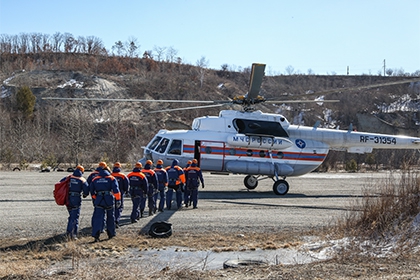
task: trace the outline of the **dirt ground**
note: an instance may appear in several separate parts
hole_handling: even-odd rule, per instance
[[[384,173],[313,173],[300,177],[287,179],[290,185],[289,193],[285,196],[278,196],[273,193],[271,179],[260,181],[258,187],[252,191],[248,191],[243,184],[243,175],[216,175],[204,173],[206,189],[200,189],[198,209],[184,208],[177,210],[166,210],[162,213],[140,219],[138,223],[130,224],[131,199],[126,199],[121,225],[116,235],[133,232],[147,233],[150,225],[157,221],[166,220],[173,224],[174,236],[215,234],[229,236],[269,236],[302,232],[316,232],[326,228],[336,219],[342,217],[355,201],[362,196],[364,189],[380,184],[383,179],[391,175]],[[67,174],[62,172],[0,172],[0,187],[2,194],[0,201],[0,240],[4,249],[7,245],[60,236],[65,232],[68,214],[65,207],[56,205],[52,193],[54,183]],[[238,270],[225,270],[197,273],[197,279],[307,279],[311,278],[326,279],[377,279],[379,274],[383,279],[391,279],[396,276],[400,279],[419,279],[420,271],[418,260],[406,261],[383,259],[375,259],[369,266],[356,260],[355,263],[339,262],[333,260],[295,266],[273,266],[257,268],[244,267]],[[90,198],[83,200],[80,222],[80,231],[90,240],[90,225],[93,209]],[[164,279],[190,279],[186,276],[165,274],[155,278]],[[177,240],[171,240],[175,246]]]

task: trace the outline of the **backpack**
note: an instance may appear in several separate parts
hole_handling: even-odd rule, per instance
[[[168,187],[173,189],[177,190],[179,186],[177,186],[177,182],[179,178],[178,170],[174,169],[176,168],[171,167],[171,168],[167,170],[168,178]]]
[[[68,204],[69,186],[70,177],[69,175],[66,179],[60,182],[56,183],[53,192],[54,198],[57,205],[66,205]]]

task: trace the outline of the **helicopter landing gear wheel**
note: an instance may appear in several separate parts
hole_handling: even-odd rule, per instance
[[[258,185],[258,181],[257,177],[251,175],[247,175],[244,179],[244,184],[247,189],[251,190],[255,189]]]
[[[273,190],[276,195],[286,195],[289,189],[289,184],[284,180],[279,180],[275,182],[273,186]]]

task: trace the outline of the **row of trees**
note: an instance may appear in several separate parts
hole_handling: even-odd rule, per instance
[[[107,50],[101,38],[93,36],[75,36],[70,33],[63,33],[57,32],[52,35],[37,33],[21,33],[17,35],[0,34],[0,54],[25,54],[60,53],[72,53],[96,55],[110,55],[123,56],[132,58],[136,57],[140,57],[140,46],[136,37],[130,37],[125,41],[117,40],[110,50]],[[181,63],[181,58],[177,57],[178,51],[173,47],[162,47],[156,46],[151,50],[145,50],[142,55],[143,58],[153,59],[157,61],[176,62]]]
[[[57,32],[52,35],[37,33],[21,33],[17,35],[0,34],[0,54],[35,54],[52,53],[72,53],[109,56],[129,57],[131,58],[140,57],[160,62],[176,63],[181,64],[182,60],[178,55],[178,50],[171,46],[167,47],[156,46],[151,50],[140,51],[140,45],[137,38],[132,36],[125,41],[118,40],[108,51],[104,45],[102,39],[94,36],[75,36],[70,33],[63,33]],[[391,76],[420,76],[420,69],[412,73],[405,72],[403,68],[387,68],[384,75]],[[300,71],[296,70],[291,64],[285,68],[285,75],[304,75]],[[242,71],[241,67],[237,68],[226,64],[220,66],[222,71]],[[307,75],[315,75],[312,69],[307,69]],[[379,69],[376,75],[381,76],[384,72]],[[330,74],[335,76],[335,73]]]

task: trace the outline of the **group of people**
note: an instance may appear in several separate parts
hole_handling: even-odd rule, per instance
[[[198,191],[200,184],[204,189],[204,180],[196,159],[190,160],[185,168],[179,167],[179,161],[175,159],[170,166],[163,168],[163,160],[158,160],[154,169],[152,160],[147,160],[144,167],[140,162],[136,163],[134,169],[126,175],[121,170],[121,163],[115,162],[112,172],[105,162],[100,162],[97,168],[85,180],[83,166],[78,165],[70,177],[69,186],[69,198],[67,206],[69,214],[66,234],[71,239],[77,239],[81,202],[90,194],[92,199],[94,210],[92,217],[92,236],[95,242],[99,241],[100,235],[105,230],[110,240],[116,235],[116,230],[119,226],[121,215],[124,208],[124,196],[132,198],[132,209],[130,217],[132,223],[136,223],[139,219],[143,217],[147,202],[149,217],[158,211],[163,212],[166,203],[166,209],[172,209],[172,199],[175,192],[177,210],[181,208],[183,201],[185,207],[192,206],[196,210],[198,202]]]

